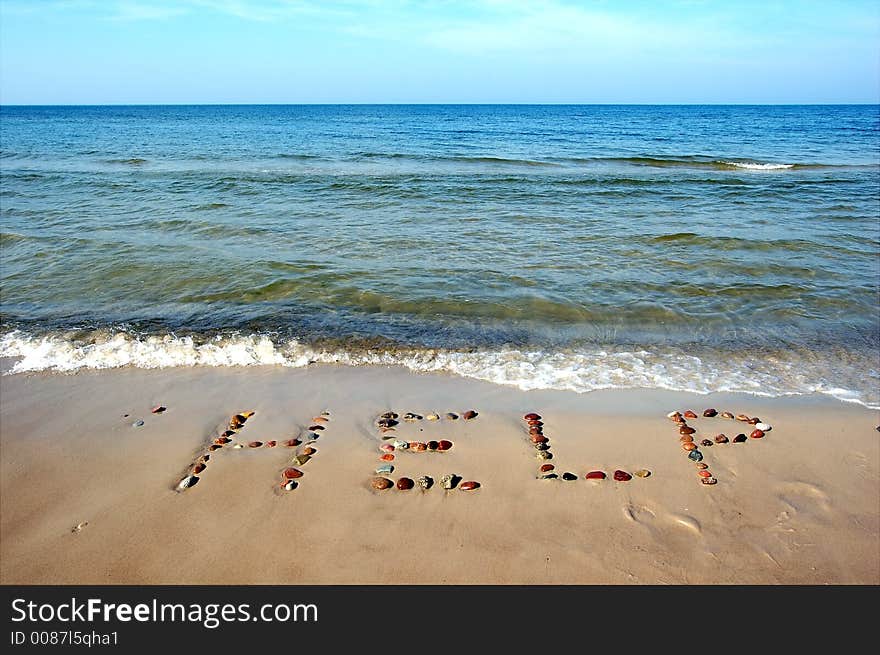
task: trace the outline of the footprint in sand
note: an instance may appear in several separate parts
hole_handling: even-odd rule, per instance
[[[792,516],[802,513],[820,521],[826,521],[830,519],[832,510],[828,495],[818,487],[812,484],[803,482],[789,482],[778,485],[775,490],[776,498],[788,507],[789,512]]]
[[[624,516],[628,519],[637,523],[645,524],[654,520],[657,515],[652,510],[644,506],[628,504],[623,507]]]

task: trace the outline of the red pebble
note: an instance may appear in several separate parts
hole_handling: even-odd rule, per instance
[[[459,484],[458,487],[461,490],[467,491],[468,490],[472,490],[476,489],[480,487],[480,483],[475,481],[464,481]]]
[[[764,437],[765,433],[761,430],[760,429],[756,429],[748,435],[752,438],[757,439]]]
[[[697,431],[693,428],[685,425],[680,428],[679,432],[683,435],[690,435],[695,433]]]
[[[266,447],[275,447],[277,443],[277,442],[273,440],[265,442]]]
[[[395,451],[395,447],[393,445],[389,444],[382,444],[378,447],[383,451],[390,453]]]
[[[437,450],[442,451],[447,451],[453,447],[453,443],[447,440],[442,440],[438,442]]]
[[[632,478],[631,474],[621,470],[616,470],[613,475],[613,476],[616,481],[628,481]]]
[[[198,463],[193,467],[192,472],[195,476],[196,475],[200,473],[205,470],[206,466],[202,463]]]
[[[289,480],[299,478],[303,476],[303,472],[293,467],[283,470],[283,477]]]
[[[250,448],[258,448],[262,446],[262,442],[257,441],[253,441],[248,444]]]
[[[543,472],[548,472],[554,470],[554,465],[550,464],[545,464],[540,467],[540,471]]]
[[[388,453],[383,455],[379,458],[382,461],[391,462],[389,461],[394,461],[395,457],[393,454]]]
[[[685,418],[694,419],[698,418],[696,414],[692,410],[688,410],[684,412],[684,416]]]
[[[529,440],[533,443],[545,443],[549,441],[548,438],[542,435],[532,435]]]
[[[295,447],[299,445],[300,445],[301,441],[298,439],[291,439],[287,441],[286,440],[285,445],[288,447]]]
[[[586,474],[585,479],[592,479],[603,480],[608,476],[602,471],[591,471]]]
[[[717,410],[713,409],[715,408],[709,408],[711,409],[706,409],[703,413],[704,418],[705,417],[715,417],[717,414]]]
[[[398,480],[396,485],[398,489],[403,490],[408,490],[414,488],[414,483],[412,479],[403,477]]]
[[[528,421],[531,420],[541,420],[541,416],[536,413],[529,413],[524,416],[524,419]]]

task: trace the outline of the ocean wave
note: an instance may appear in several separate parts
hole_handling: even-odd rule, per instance
[[[529,390],[552,389],[582,393],[603,389],[626,388],[651,388],[704,394],[716,392],[737,392],[768,396],[780,396],[819,393],[880,410],[880,398],[876,395],[878,373],[872,370],[866,375],[834,365],[835,355],[807,360],[791,352],[781,352],[752,361],[724,353],[696,355],[688,352],[594,347],[556,351],[507,347],[463,351],[457,350],[402,348],[323,348],[292,339],[277,342],[265,334],[218,336],[202,340],[189,336],[160,335],[142,336],[119,332],[97,332],[86,337],[63,334],[34,335],[17,329],[0,336],[0,356],[18,358],[8,374],[38,371],[72,372],[83,369],[140,368],[267,366],[303,367],[316,363],[356,366],[398,366],[418,372],[441,372]]]

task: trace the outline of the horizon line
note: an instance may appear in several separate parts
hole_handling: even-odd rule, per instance
[[[880,99],[875,101],[853,102],[786,102],[782,103],[760,102],[121,102],[99,103],[5,103],[0,100],[0,107],[126,107],[141,106],[146,107],[169,106],[414,106],[590,106],[869,106],[880,105]]]

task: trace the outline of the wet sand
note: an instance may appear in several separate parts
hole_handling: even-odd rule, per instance
[[[880,584],[880,440],[878,412],[824,397],[767,398],[738,394],[697,395],[677,392],[622,390],[588,393],[520,390],[441,374],[419,374],[393,368],[316,365],[301,370],[274,367],[137,369],[8,375],[0,378],[0,581],[4,584],[365,584],[776,584]],[[474,420],[401,422],[393,436],[407,441],[450,440],[455,444],[448,453],[395,452],[393,479],[450,473],[482,483],[478,490],[373,490],[370,485],[383,441],[374,421],[383,411],[460,414],[470,408],[480,413]],[[709,407],[759,417],[774,427],[764,438],[699,448],[718,484],[703,486],[666,412]],[[174,487],[236,412],[255,411],[233,442],[277,440],[276,448],[223,448],[213,453],[195,486],[180,493]],[[281,444],[304,433],[323,410],[331,415],[293,492],[281,489],[281,474],[297,451]],[[533,411],[542,415],[556,473],[573,472],[577,481],[537,480],[539,465],[522,415]],[[753,427],[723,418],[693,419],[696,441],[723,432],[730,438]],[[618,483],[610,476],[614,470],[650,470],[651,476]],[[604,470],[610,477],[600,483],[583,479],[589,470]],[[160,403],[168,408],[160,415],[149,410]]]

